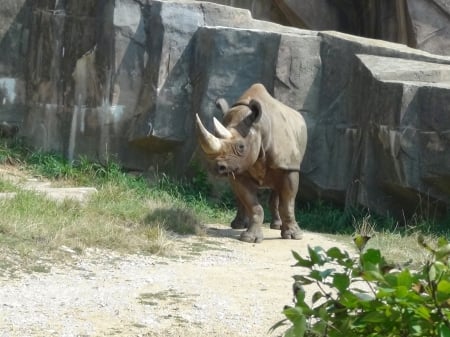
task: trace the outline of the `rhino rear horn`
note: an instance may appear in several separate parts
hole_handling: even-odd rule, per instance
[[[223,139],[228,139],[232,138],[232,133],[220,122],[214,117],[213,120],[215,130],[218,136]]]
[[[224,98],[218,98],[215,102],[216,107],[218,107],[222,112],[224,114],[229,110],[229,106],[227,102]]]
[[[222,143],[221,140],[213,135],[204,127],[198,114],[196,114],[196,118],[197,134],[199,143],[203,151],[207,154],[214,154],[219,153],[222,147]]]

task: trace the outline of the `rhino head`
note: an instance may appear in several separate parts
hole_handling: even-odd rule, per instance
[[[217,173],[221,175],[228,175],[241,174],[249,169],[257,160],[260,154],[261,148],[261,136],[258,126],[260,122],[262,113],[261,105],[258,101],[253,99],[247,104],[243,103],[238,103],[228,110],[228,105],[224,99],[218,99],[215,104],[221,109],[224,114],[224,125],[215,118],[213,120],[215,131],[215,135],[211,134],[204,126],[198,114],[196,115],[197,135],[199,143],[203,151],[209,159],[213,161]]]

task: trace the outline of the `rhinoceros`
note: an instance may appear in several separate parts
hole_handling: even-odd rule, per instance
[[[307,142],[307,128],[303,116],[298,112],[272,97],[261,83],[256,83],[246,90],[230,109],[224,99],[218,99],[217,104],[221,107],[223,114],[223,123],[214,118],[215,135],[209,132],[203,124],[198,114],[196,115],[197,137],[201,148],[206,156],[213,164],[214,169],[219,175],[228,176],[233,191],[238,201],[238,213],[234,221],[248,218],[248,228],[240,235],[240,240],[251,243],[263,241],[262,223],[264,216],[263,209],[258,200],[257,192],[258,188],[270,188],[272,192],[270,207],[274,216],[275,222],[281,218],[281,238],[286,239],[298,239],[302,237],[301,231],[296,221],[294,212],[295,200],[298,189],[300,166],[305,153]]]

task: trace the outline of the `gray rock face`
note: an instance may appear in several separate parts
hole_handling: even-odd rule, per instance
[[[213,0],[213,2],[249,9],[254,17],[296,27],[317,30],[334,30],[365,37],[385,40],[400,43],[436,54],[450,55],[450,2],[446,0],[356,0],[345,1],[315,0],[261,0],[255,1]]]
[[[30,20],[30,8],[25,5],[26,0],[2,0],[0,8],[0,111],[1,121],[15,125],[20,124],[25,113],[25,80],[24,75],[26,71],[26,54],[28,50],[29,27],[28,24]]]
[[[450,204],[450,104],[450,58],[411,49],[402,45],[332,32],[307,31],[252,19],[248,11],[210,3],[187,1],[146,1],[124,0],[94,2],[67,0],[63,1],[38,1],[10,2],[10,9],[23,14],[11,21],[9,30],[2,27],[0,44],[12,46],[10,35],[14,32],[24,46],[8,49],[11,55],[0,49],[0,78],[12,78],[15,84],[2,85],[8,97],[0,107],[0,119],[7,120],[6,107],[21,105],[25,115],[21,131],[30,144],[45,150],[56,150],[72,160],[81,155],[99,161],[115,158],[128,168],[169,172],[180,175],[185,173],[196,152],[197,144],[194,129],[194,117],[197,112],[210,130],[213,116],[220,118],[220,112],[213,104],[218,96],[232,102],[253,83],[262,82],[276,98],[301,112],[308,123],[309,144],[302,166],[301,197],[309,199],[318,197],[349,205],[361,205],[382,212],[411,214],[418,211],[446,212]]]

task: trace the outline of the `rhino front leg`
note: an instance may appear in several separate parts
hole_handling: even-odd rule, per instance
[[[277,193],[272,189],[269,199],[269,208],[271,215],[272,219],[270,224],[270,228],[273,229],[280,230],[282,223],[281,218],[279,212],[279,198]],[[235,217],[231,223],[231,228],[236,229],[243,229],[248,228],[249,224],[249,218],[246,212],[245,207],[241,201],[236,197],[237,211]]]
[[[242,241],[252,243],[259,243],[263,241],[263,233],[261,228],[264,216],[263,209],[258,200],[257,195],[257,186],[252,180],[245,177],[239,177],[232,181],[232,186],[237,198],[238,198],[244,207],[249,221],[247,230],[241,234],[240,239]]]
[[[280,183],[279,197],[280,201],[279,208],[282,224],[281,229],[281,237],[284,239],[302,239],[302,233],[296,221],[295,216],[295,200],[298,189],[299,177],[299,172],[295,171],[291,171],[286,173]]]
[[[282,223],[279,212],[279,198],[278,193],[274,190],[272,190],[270,195],[269,202],[269,208],[272,216],[272,220],[270,224],[270,228],[280,230],[281,228]]]
[[[248,228],[249,223],[249,219],[246,213],[245,207],[238,197],[236,197],[237,208],[237,212],[235,217],[232,221],[231,224],[231,228],[236,229],[243,229]]]

